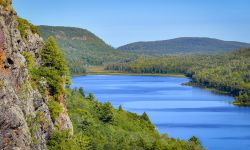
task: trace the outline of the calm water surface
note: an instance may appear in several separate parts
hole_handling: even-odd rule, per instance
[[[189,139],[193,135],[198,136],[201,140],[204,146],[212,150],[250,150],[250,108],[244,108],[236,107],[228,103],[234,99],[229,96],[218,95],[200,88],[187,86],[182,86],[181,84],[189,81],[188,78],[164,77],[154,76],[124,76],[102,75],[90,75],[71,78],[73,82],[72,87],[84,87],[85,93],[94,92],[99,101],[105,102],[110,101],[116,108],[121,104],[125,110],[141,114],[145,111],[161,133],[167,133],[172,137],[185,139]]]

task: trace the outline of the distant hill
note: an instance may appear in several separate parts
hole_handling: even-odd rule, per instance
[[[231,41],[225,41],[216,39],[208,38],[186,37],[181,37],[183,38],[179,38],[168,40],[159,41],[139,42],[133,43],[122,46],[118,48],[117,49],[128,52],[134,52],[142,54],[160,55],[163,54],[191,54],[196,53],[203,54],[216,53],[232,51],[233,50],[243,48],[250,47],[250,44],[246,43]]]
[[[119,51],[108,45],[101,39],[89,31],[84,29],[71,27],[66,27],[44,26],[38,26],[41,32],[43,38],[46,39],[50,36],[54,36],[58,43],[60,47],[63,51],[67,60],[69,63],[69,67],[72,73],[81,73],[85,72],[87,66],[96,66],[101,65],[112,62],[121,61],[126,61],[132,59],[136,57],[134,54],[130,54],[126,52]]]

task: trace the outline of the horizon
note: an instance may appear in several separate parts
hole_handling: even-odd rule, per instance
[[[173,40],[183,38],[201,38],[199,39],[203,38],[215,40],[218,40],[226,42],[237,42],[241,43],[250,44],[250,43],[246,42],[238,41],[226,40],[210,37],[193,37],[189,36],[191,37],[176,37],[168,39],[153,40],[149,41],[137,41],[129,43],[124,43],[126,44],[115,47],[113,45],[109,45],[115,48],[117,48],[130,44],[144,42],[151,42],[164,41]],[[72,28],[76,28],[86,30],[92,33],[98,37],[99,37],[99,36],[92,32],[87,29],[81,28],[81,27],[65,26],[50,26],[52,27],[59,27]],[[36,25],[39,26],[48,26],[50,25]],[[105,39],[100,39],[102,40],[107,44],[109,43],[106,43]]]
[[[241,2],[236,2],[232,0],[223,0],[219,2],[214,0],[206,0],[201,2],[197,0],[193,0],[186,2],[182,0],[172,1],[168,0],[166,1],[160,0],[144,2],[141,0],[135,2],[131,0],[127,1],[117,2],[110,0],[104,2],[92,1],[80,1],[76,0],[69,3],[65,0],[59,1],[50,1],[46,0],[42,1],[34,1],[30,0],[22,1],[13,0],[13,4],[19,16],[24,18],[36,25],[75,27],[85,29],[93,33],[102,39],[108,44],[114,47],[122,46],[130,43],[139,42],[166,40],[184,37],[202,37],[222,40],[225,41],[232,41],[250,43],[249,36],[250,32],[248,28],[250,25],[250,15],[246,15],[250,13],[247,7],[250,2],[246,0],[242,0]],[[45,7],[47,11],[43,11]],[[78,16],[82,13],[81,17]]]

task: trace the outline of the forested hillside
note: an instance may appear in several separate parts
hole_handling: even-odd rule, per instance
[[[67,27],[61,27],[43,26],[39,26],[40,31],[43,38],[46,39],[50,36],[54,36],[59,46],[63,51],[69,66],[70,70],[73,74],[83,73],[86,71],[86,67],[91,66],[97,66],[113,62],[127,61],[136,58],[136,55],[125,52],[123,52],[116,50],[112,47],[106,44],[105,42],[95,35],[87,30],[79,28]]]
[[[216,39],[208,38],[185,37],[183,37],[183,38],[179,38],[168,40],[159,41],[139,42],[129,44],[116,48],[123,51],[132,52],[143,54],[157,55],[168,54],[194,54],[192,53],[201,54],[211,54],[216,53],[227,52],[235,50],[241,48],[245,48],[250,47],[250,44],[246,43],[237,42],[231,41],[224,41]]]
[[[215,55],[191,55],[179,56],[151,57],[142,57],[134,61],[123,63],[109,65],[105,68],[108,70],[115,70],[123,72],[144,73],[160,73],[164,74],[171,73],[181,73],[187,76],[193,78],[192,83],[198,85],[217,89],[221,91],[227,92],[237,98],[234,104],[241,105],[250,105],[250,49],[249,48],[243,49],[227,54]]]
[[[69,134],[66,132],[56,132],[52,134],[51,139],[48,144],[50,150],[56,150],[60,149],[65,150],[80,150],[84,149],[95,150],[135,150],[133,149],[144,150],[150,149],[155,150],[171,150],[175,149],[186,150],[200,150],[202,149],[200,141],[195,137],[190,137],[189,141],[178,140],[169,137],[165,134],[161,136],[149,119],[146,113],[139,115],[125,111],[121,106],[117,109],[114,109],[110,103],[101,103],[96,100],[94,94],[85,95],[83,88],[77,89],[71,90],[68,89],[66,93],[67,97],[67,105],[70,117],[73,123],[74,129],[74,136]]]

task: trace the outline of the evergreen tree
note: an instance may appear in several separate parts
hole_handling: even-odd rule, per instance
[[[196,144],[197,145],[201,145],[201,143],[199,139],[197,137],[193,136],[189,139],[189,142],[192,142]]]
[[[150,120],[146,112],[144,112],[141,117],[146,121],[150,121]]]
[[[46,41],[41,55],[43,64],[44,66],[53,68],[57,70],[63,75],[67,74],[67,69],[68,71],[66,64],[63,54],[59,48],[54,38],[53,37],[49,37],[47,41]]]
[[[119,106],[118,110],[121,111],[123,111],[122,105],[119,105]]]
[[[68,69],[66,63],[66,62],[62,53],[53,37],[49,37],[44,46],[41,52],[41,57],[42,65],[36,72],[37,75],[42,77],[46,78],[50,88],[50,94],[53,95],[51,96],[60,94],[64,92],[64,88],[65,84],[70,84],[70,79]]]
[[[83,87],[81,87],[79,88],[79,92],[84,98],[85,96],[85,95]]]
[[[105,103],[99,107],[99,112],[100,116],[99,119],[105,123],[111,123],[113,121],[113,117],[112,106],[108,101],[107,103]]]
[[[89,93],[88,99],[91,100],[95,100],[95,97],[93,93]]]

